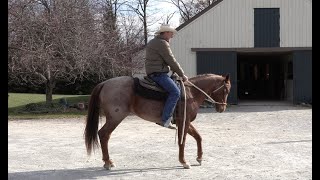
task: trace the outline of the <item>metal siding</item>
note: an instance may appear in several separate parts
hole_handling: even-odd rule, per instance
[[[201,74],[210,73],[222,75],[230,74],[231,86],[231,91],[229,96],[228,97],[228,103],[236,104],[238,103],[237,94],[237,53],[235,52],[198,52],[196,53],[197,59],[197,74]]]
[[[312,103],[312,51],[295,51],[293,54],[293,103],[297,104],[298,103]]]
[[[192,76],[196,75],[196,55],[191,50],[191,48],[250,48],[254,47],[254,8],[280,8],[280,47],[312,47],[312,1],[308,0],[226,0],[223,1],[181,29],[180,29],[171,42],[175,56],[185,71],[188,76]]]
[[[291,1],[289,3],[283,0],[283,9],[280,8],[280,13],[281,15],[280,20],[281,26],[280,24],[281,29],[280,33],[281,41],[280,47],[301,47],[312,46],[312,1],[309,0]]]
[[[280,20],[279,13],[279,8],[255,8],[254,11],[254,46],[257,47],[279,47],[280,43],[280,39],[279,34],[280,30],[279,21]]]

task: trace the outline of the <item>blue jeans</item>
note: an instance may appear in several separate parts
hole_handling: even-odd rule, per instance
[[[162,114],[162,120],[164,124],[173,114],[174,109],[180,97],[180,90],[176,84],[174,82],[168,75],[167,73],[158,73],[150,75],[150,78],[153,80],[165,90],[168,92],[168,96],[166,100]]]

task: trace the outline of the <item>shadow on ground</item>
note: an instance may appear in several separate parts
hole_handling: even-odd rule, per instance
[[[8,179],[21,180],[25,180],[44,179],[48,180],[67,179],[79,180],[82,179],[96,179],[99,177],[110,177],[128,175],[135,173],[149,172],[164,171],[179,169],[183,169],[183,167],[181,166],[175,166],[171,167],[150,168],[130,169],[118,169],[111,170],[109,171],[101,167],[86,168],[70,169],[48,170],[37,171],[23,172],[8,173]]]
[[[293,110],[297,110],[312,109],[312,105],[307,104],[303,105],[293,104],[291,102],[283,101],[239,101],[239,103],[235,105],[228,105],[225,112],[222,113],[235,112],[267,112],[274,111]],[[199,113],[217,113],[214,107],[216,105],[211,105],[211,107],[203,108],[199,108]]]

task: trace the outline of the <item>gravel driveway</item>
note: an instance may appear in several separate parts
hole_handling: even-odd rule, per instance
[[[312,107],[298,106],[285,104],[275,105],[247,105],[243,104],[231,106],[223,113],[217,113],[211,108],[202,108],[193,124],[199,132],[203,139],[203,161],[200,167],[196,160],[196,141],[188,134],[185,151],[185,158],[192,165],[191,169],[183,169],[178,160],[178,146],[175,142],[175,131],[161,127],[155,124],[142,120],[135,116],[130,116],[121,123],[112,135],[109,144],[110,156],[118,166],[110,171],[103,169],[101,149],[97,149],[89,158],[86,153],[83,136],[84,124],[84,118],[78,119],[9,120],[8,125],[8,175],[9,179],[33,180],[38,179],[66,180],[70,179],[147,179],[204,179],[228,179],[233,180],[250,179],[254,180],[259,179],[269,180],[280,179],[312,179]],[[104,121],[103,118],[100,127]]]

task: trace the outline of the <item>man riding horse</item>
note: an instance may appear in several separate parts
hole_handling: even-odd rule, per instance
[[[169,44],[170,40],[177,31],[169,25],[165,24],[160,26],[159,30],[155,33],[156,37],[147,44],[146,48],[145,69],[148,76],[166,91],[168,92],[168,96],[165,103],[162,113],[162,126],[172,129],[177,129],[171,123],[174,110],[177,103],[180,97],[180,90],[173,80],[169,77],[168,73],[170,70],[176,73],[181,77],[182,77],[183,81],[187,81],[188,79],[180,65],[176,60],[170,48]]]
[[[86,126],[84,131],[85,137],[85,143],[88,155],[99,145],[99,140],[102,153],[102,159],[104,162],[104,167],[108,170],[116,166],[109,154],[109,141],[112,133],[123,120],[132,113],[138,116],[142,119],[170,128],[175,128],[171,122],[172,115],[176,104],[180,96],[180,90],[168,75],[170,69],[175,72],[185,81],[184,92],[186,92],[186,96],[180,107],[185,107],[178,110],[174,118],[177,126],[177,133],[179,144],[179,161],[187,170],[192,166],[185,160],[184,153],[186,138],[186,134],[192,135],[197,143],[197,160],[201,166],[203,152],[202,149],[202,138],[192,123],[195,119],[201,104],[208,98],[215,104],[215,108],[217,112],[224,112],[227,106],[227,98],[231,88],[230,75],[204,74],[198,75],[189,79],[184,73],[178,62],[174,58],[169,46],[169,41],[175,31],[174,29],[167,25],[162,25],[157,33],[157,36],[147,44],[146,61],[146,71],[149,76],[167,91],[169,92],[169,96],[165,102],[140,96],[136,91],[135,80],[132,76],[121,76],[112,78],[99,83],[92,91],[88,105],[88,112],[86,120]],[[99,122],[100,112],[104,112],[105,122],[99,130]]]

